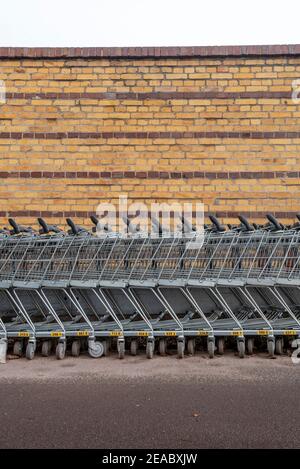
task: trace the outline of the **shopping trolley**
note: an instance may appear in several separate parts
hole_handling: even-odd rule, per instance
[[[154,220],[156,231],[155,235],[134,230],[129,229],[126,236],[114,232],[106,225],[99,235],[97,227],[99,221],[92,216],[93,230],[86,230],[67,218],[68,232],[63,231],[39,218],[39,231],[20,226],[10,218],[10,230],[5,229],[0,231],[0,293],[3,298],[0,308],[0,341],[14,340],[14,351],[20,353],[26,340],[26,357],[32,358],[41,345],[42,355],[49,355],[55,342],[57,358],[63,358],[70,343],[73,356],[79,355],[81,349],[86,347],[92,357],[99,357],[108,353],[111,344],[116,343],[120,358],[124,357],[126,340],[130,345],[130,352],[135,355],[140,345],[145,346],[147,356],[152,359],[157,342],[157,349],[164,356],[168,343],[177,344],[178,357],[183,357],[186,349],[192,355],[199,345],[207,348],[210,358],[217,351],[222,355],[226,343],[235,340],[240,358],[253,352],[254,344],[261,336],[266,342],[270,357],[282,351],[284,337],[300,335],[299,265],[300,222],[286,227],[269,213],[266,224],[258,226],[239,215],[239,225],[224,227],[215,216],[210,215],[211,225],[206,225],[203,234],[191,227],[188,234],[182,230],[163,232],[159,222]]]

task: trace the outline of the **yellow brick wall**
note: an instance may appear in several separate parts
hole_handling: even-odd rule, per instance
[[[294,104],[291,98],[293,80],[300,78],[300,56],[248,57],[108,58],[0,58],[0,78],[6,84],[7,100],[0,107],[0,223],[5,226],[8,216],[15,216],[21,223],[32,224],[40,214],[53,223],[65,224],[65,217],[71,215],[79,224],[89,224],[88,215],[95,212],[97,205],[104,201],[116,201],[120,194],[127,194],[130,200],[145,201],[203,201],[207,212],[220,214],[224,222],[236,222],[237,213],[246,213],[255,221],[262,222],[264,212],[278,213],[284,222],[291,222],[300,208],[299,164],[300,160],[300,104]]]

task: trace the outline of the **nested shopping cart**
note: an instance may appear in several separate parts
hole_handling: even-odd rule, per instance
[[[15,355],[20,355],[23,347],[23,339],[26,338],[33,341],[35,336],[34,330],[34,326],[27,315],[22,310],[12,292],[5,289],[0,289],[0,337],[7,340],[12,338],[14,342],[13,351]]]
[[[299,269],[300,223],[285,227],[272,216],[268,214],[268,223],[260,226],[250,223],[241,215],[237,226],[224,227],[215,216],[210,216],[211,225],[205,226],[204,232],[198,232],[191,227],[190,231],[163,232],[158,222],[156,234],[128,230],[126,237],[107,228],[99,233],[96,226],[91,231],[75,225],[71,219],[67,220],[69,230],[65,232],[39,218],[39,231],[20,226],[13,220],[9,220],[12,229],[0,231],[0,341],[14,341],[13,351],[20,354],[26,345],[26,356],[32,359],[37,349],[46,357],[55,346],[57,358],[64,358],[68,345],[75,357],[86,347],[92,357],[99,357],[108,353],[111,346],[116,345],[120,359],[124,357],[127,346],[134,356],[140,346],[145,348],[148,357],[152,358],[155,350],[165,356],[169,344],[176,344],[178,356],[183,357],[185,353],[194,354],[197,347],[206,348],[210,357],[224,353],[225,344],[235,342],[239,356],[252,353],[258,340],[264,340],[270,356],[282,352],[289,337],[300,335],[300,273]],[[98,224],[98,219],[91,217],[94,225]]]

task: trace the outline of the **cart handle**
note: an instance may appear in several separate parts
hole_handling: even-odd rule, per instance
[[[282,230],[283,228],[281,223],[270,213],[269,212],[266,216],[268,220],[269,220],[276,230]]]
[[[218,232],[222,232],[226,231],[226,230],[225,226],[221,224],[217,217],[213,215],[209,215],[209,217],[210,221],[211,221]]]
[[[79,226],[74,223],[72,219],[68,218],[67,217],[66,221],[69,226],[70,226],[71,230],[70,229],[69,234],[77,235],[81,233],[88,233],[88,230]]]
[[[48,234],[51,232],[58,233],[62,231],[58,226],[54,225],[49,225],[44,219],[39,217],[38,220],[37,218],[39,224],[41,227],[39,231],[40,234]]]
[[[9,217],[8,221],[11,226],[14,229],[10,230],[10,234],[13,235],[23,233],[33,233],[34,230],[30,227],[26,227],[18,224],[14,219],[10,218]]]
[[[242,215],[238,215],[238,218],[239,220],[242,224],[246,230],[247,231],[252,231],[254,230],[254,226],[250,224],[246,217]]]

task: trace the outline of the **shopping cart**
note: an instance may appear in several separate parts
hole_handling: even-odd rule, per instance
[[[168,344],[176,344],[178,355],[181,359],[186,351],[193,355],[198,347],[206,347],[211,358],[216,352],[223,354],[225,344],[235,341],[240,358],[253,353],[254,345],[261,337],[266,342],[269,355],[282,352],[284,337],[300,335],[299,257],[300,221],[287,228],[269,213],[266,224],[258,226],[240,215],[238,225],[225,227],[215,216],[210,215],[211,224],[205,227],[204,233],[199,233],[191,226],[188,233],[179,226],[172,232],[163,231],[159,222],[154,219],[155,235],[133,229],[127,218],[128,234],[115,233],[107,224],[99,233],[97,219],[92,216],[93,230],[86,230],[67,218],[68,232],[63,231],[39,218],[39,231],[20,226],[10,218],[10,230],[5,229],[0,231],[0,293],[3,298],[0,308],[0,341],[14,340],[14,352],[22,351],[26,340],[26,356],[31,359],[40,346],[43,355],[48,355],[55,344],[57,358],[64,358],[68,344],[75,357],[86,347],[92,357],[99,357],[108,353],[110,347],[116,343],[119,357],[124,358],[127,341],[134,356],[139,347],[145,347],[147,356],[152,359],[157,342],[159,354],[165,355]]]

